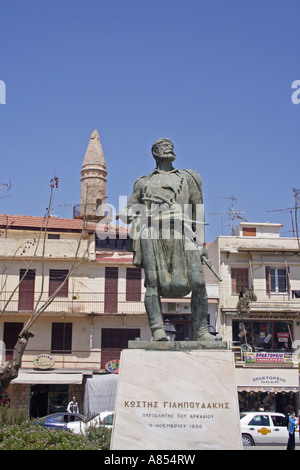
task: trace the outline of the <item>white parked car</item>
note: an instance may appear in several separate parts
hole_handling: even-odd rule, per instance
[[[241,413],[240,422],[243,446],[262,445],[286,445],[288,441],[288,432],[286,419],[284,414],[275,412],[244,412],[246,413]]]
[[[93,427],[102,426],[104,426],[108,428],[112,428],[114,412],[110,411],[105,411],[107,412],[102,412],[93,418],[88,421],[82,422],[79,421],[75,422],[70,422],[67,424],[67,428],[71,430],[75,433],[77,434],[81,434],[85,435],[88,430]]]

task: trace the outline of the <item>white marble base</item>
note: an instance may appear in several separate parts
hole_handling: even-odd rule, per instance
[[[242,449],[239,413],[233,353],[229,350],[173,351],[150,351],[138,349],[129,349],[122,352],[116,402],[116,413],[111,445],[111,450],[223,450]]]

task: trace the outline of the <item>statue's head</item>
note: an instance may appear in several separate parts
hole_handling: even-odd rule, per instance
[[[170,139],[166,138],[162,138],[158,140],[152,145],[152,153],[155,160],[160,159],[167,160],[171,161],[171,162],[175,160],[175,156],[173,143]]]

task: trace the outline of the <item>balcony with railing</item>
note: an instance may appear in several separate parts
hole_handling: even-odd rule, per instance
[[[109,296],[103,292],[78,292],[68,293],[67,296],[61,297],[57,296],[47,305],[49,298],[48,293],[44,293],[40,296],[39,292],[30,293],[26,296],[21,298],[18,292],[14,293],[11,298],[11,292],[3,292],[0,297],[0,313],[5,307],[5,312],[10,313],[32,313],[33,309],[41,308],[46,305],[44,312],[50,314],[54,313],[65,314],[128,314],[145,314],[145,310],[142,293],[140,301],[130,301],[126,300],[126,293],[119,293],[116,304],[116,308],[112,308],[112,304],[108,302]]]

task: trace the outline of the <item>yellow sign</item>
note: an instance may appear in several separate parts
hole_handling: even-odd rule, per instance
[[[258,429],[258,432],[265,436],[266,435],[269,433],[271,433],[271,430],[264,427],[260,429]]]

